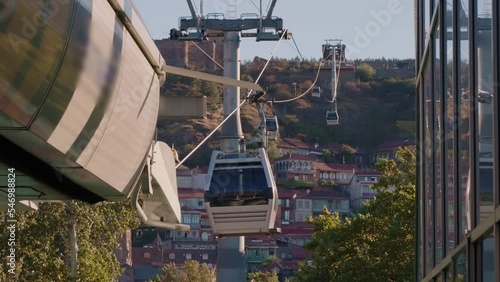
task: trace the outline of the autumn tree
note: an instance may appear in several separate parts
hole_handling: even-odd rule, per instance
[[[281,156],[280,152],[277,146],[277,142],[268,142],[268,145],[266,149],[266,152],[271,163],[273,162]]]
[[[164,265],[161,272],[160,276],[150,281],[151,282],[168,282],[172,281],[181,282],[214,282],[216,278],[216,274],[215,270],[211,268],[205,263],[200,264],[198,261],[192,260],[186,260],[183,267],[179,267],[174,263],[172,262]]]
[[[259,272],[249,273],[248,275],[249,281],[252,282],[279,282],[277,273],[275,271],[269,272],[265,272],[257,271]]]
[[[273,255],[266,257],[262,262],[262,266],[265,267],[266,267],[275,262],[279,262],[282,260],[280,259],[274,255]]]
[[[373,79],[376,73],[376,71],[373,67],[366,63],[362,63],[357,70],[358,74],[358,78],[359,77],[361,81],[368,81]]]
[[[415,182],[416,176],[416,164],[414,152],[407,148],[397,150],[398,163],[392,160],[383,159],[375,165],[383,175],[373,188],[378,192],[376,198],[365,207],[365,212],[343,221],[338,213],[332,213],[325,209],[323,214],[309,221],[314,227],[315,232],[311,241],[306,244],[305,248],[312,251],[311,264],[303,264],[297,274],[296,281],[361,281],[394,281],[403,282],[413,280],[413,268],[415,256],[414,249]]]

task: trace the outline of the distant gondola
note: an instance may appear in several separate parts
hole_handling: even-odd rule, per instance
[[[319,87],[313,87],[311,94],[312,94],[312,97],[320,97],[321,92],[321,88]]]
[[[278,136],[279,130],[279,126],[277,116],[272,116],[274,117],[266,117],[266,132],[269,140],[273,140],[276,141]]]
[[[328,110],[326,114],[326,119],[327,125],[339,125],[339,117],[338,113],[336,109],[332,110]]]

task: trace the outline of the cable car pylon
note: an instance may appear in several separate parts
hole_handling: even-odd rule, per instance
[[[338,86],[340,75],[340,68],[342,64],[345,60],[345,55],[346,45],[341,43],[341,39],[327,39],[326,42],[323,46],[323,59],[328,62],[331,66],[332,70],[331,75],[331,82],[332,100],[328,101],[333,104],[332,109],[326,111],[326,121],[327,125],[339,125],[339,115],[337,109],[337,102]],[[331,44],[332,41],[338,43],[334,44]]]
[[[224,118],[236,110],[235,114],[223,125],[220,140],[220,151],[213,151],[208,174],[208,181],[205,191],[205,204],[214,235],[218,236],[217,282],[234,281],[246,281],[246,277],[244,253],[244,235],[253,234],[268,234],[274,231],[274,227],[278,205],[278,195],[271,169],[265,150],[261,147],[254,155],[246,152],[239,111],[240,103],[240,87],[224,85],[223,102]],[[192,0],[187,0],[192,18],[181,18],[179,29],[172,29],[170,33],[172,39],[185,40],[204,40],[210,37],[224,37],[224,76],[236,79],[240,79],[240,54],[239,50],[241,37],[256,37],[256,41],[274,41],[290,38],[288,30],[283,28],[282,19],[272,16],[273,11],[277,0],[272,0],[266,16],[261,15],[256,18],[235,18],[236,12],[233,6],[229,7],[233,18],[229,19],[201,15],[197,17]],[[257,30],[257,33],[242,33],[243,30]]]

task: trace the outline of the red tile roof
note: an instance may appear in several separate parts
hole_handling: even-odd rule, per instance
[[[343,171],[352,171],[357,169],[357,165],[353,164],[341,164],[332,163],[328,164],[328,166],[336,170]]]
[[[300,268],[297,261],[275,261],[269,265],[265,268],[263,270],[264,272],[268,271],[269,272],[276,268],[277,268],[280,270],[288,269],[293,270],[297,270]]]
[[[331,163],[317,162],[315,165],[315,169],[317,170],[329,172],[341,171],[344,172],[352,172],[356,170],[357,169],[357,165],[349,164],[341,164]]]
[[[315,170],[331,172],[335,171],[334,169],[327,164],[323,162],[317,162],[315,165]]]
[[[288,138],[282,138],[282,142],[280,142],[280,146],[283,143],[289,146],[292,146],[296,148],[306,149],[315,150],[314,146],[312,146],[298,139]]]
[[[291,229],[287,228],[289,226],[285,225],[282,225],[281,227],[282,229],[282,233],[278,236],[283,237],[311,237],[314,232],[314,230],[312,229],[312,225],[310,229],[294,229],[296,228]]]

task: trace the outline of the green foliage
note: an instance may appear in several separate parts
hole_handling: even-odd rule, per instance
[[[368,81],[373,80],[374,77],[376,73],[376,71],[373,67],[368,64],[364,63],[363,63],[357,68],[358,75],[361,81],[365,82]]]
[[[262,262],[262,266],[265,267],[266,267],[271,264],[275,262],[277,262],[282,261],[279,258],[273,255],[266,257]]]
[[[402,130],[410,134],[411,136],[416,137],[416,122],[414,121],[402,121],[398,120],[397,123],[397,127]]]
[[[334,157],[333,153],[329,150],[327,149],[323,149],[322,152],[322,156],[325,163],[329,163],[333,161],[333,157]]]
[[[71,245],[69,239],[69,228],[71,219],[75,217],[78,240],[78,274],[77,281],[113,281],[123,273],[113,251],[119,247],[117,240],[124,234],[126,230],[136,228],[138,224],[135,211],[128,202],[102,203],[93,205],[77,202],[70,206],[62,203],[40,203],[38,211],[17,212],[16,247],[16,276],[9,275],[4,267],[0,276],[8,277],[7,281],[71,281],[70,264]],[[0,225],[1,231],[0,240],[7,242],[6,222],[1,221]],[[7,257],[7,248],[0,248],[0,256]]]
[[[275,271],[271,272],[263,272],[259,271],[257,272],[247,274],[250,281],[251,282],[279,282],[277,273]]]
[[[162,273],[156,278],[149,282],[169,282],[173,281],[180,282],[213,282],[216,278],[216,274],[214,269],[209,268],[206,263],[201,264],[197,261],[193,260],[186,260],[183,267],[179,268],[176,264],[172,262],[164,265],[162,269]]]
[[[266,148],[266,152],[271,163],[272,163],[277,159],[280,157],[280,153],[277,147],[277,142],[272,141],[268,143],[268,147]]]
[[[414,152],[407,148],[397,150],[399,165],[393,161],[384,159],[375,165],[383,175],[374,188],[378,193],[374,201],[368,204],[363,213],[342,221],[338,213],[331,214],[326,208],[322,215],[308,221],[313,224],[315,232],[311,241],[306,244],[305,248],[312,251],[312,265],[303,264],[296,277],[298,281],[354,281],[391,281],[404,282],[413,280],[414,250],[414,226],[416,164]]]

